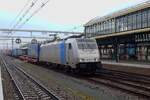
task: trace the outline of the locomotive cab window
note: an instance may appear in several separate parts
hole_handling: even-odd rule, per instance
[[[78,48],[81,49],[97,49],[96,42],[94,39],[77,39]]]
[[[72,49],[72,46],[70,42],[69,45],[69,49]]]

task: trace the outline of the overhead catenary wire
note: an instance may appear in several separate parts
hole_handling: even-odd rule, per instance
[[[40,7],[31,14],[32,15],[28,17],[18,28],[22,28],[30,19],[42,9],[50,0],[45,1],[47,2],[42,3]]]
[[[33,0],[29,6],[25,12],[24,10],[24,12],[17,22],[13,27],[13,29],[17,27],[18,25],[24,18],[30,11],[35,5],[38,1],[39,0]]]
[[[14,19],[10,24],[10,28],[11,28],[13,24],[18,18],[20,16],[27,6],[29,4],[30,0],[28,0],[25,4],[24,6],[17,15]]]

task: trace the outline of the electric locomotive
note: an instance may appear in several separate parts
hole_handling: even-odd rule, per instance
[[[100,60],[98,47],[95,39],[83,38],[71,38],[69,39],[60,41],[56,41],[51,43],[41,45],[40,48],[39,58],[39,62],[45,62],[55,64],[55,65],[63,67],[65,69],[67,69],[67,71],[71,71],[87,73],[95,73],[95,72],[97,68],[101,68],[101,62]]]

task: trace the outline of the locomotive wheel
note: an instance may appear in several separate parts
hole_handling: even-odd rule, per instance
[[[71,69],[68,65],[67,68],[66,66],[64,70],[66,71],[64,72],[70,73],[71,71]]]

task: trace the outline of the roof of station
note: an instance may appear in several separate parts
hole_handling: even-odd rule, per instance
[[[143,3],[139,4],[138,5],[127,8],[121,10],[110,14],[102,17],[97,17],[91,20],[84,25],[85,26],[93,25],[93,24],[104,21],[110,19],[121,16],[134,12],[140,10],[150,7],[150,0],[147,1]]]

